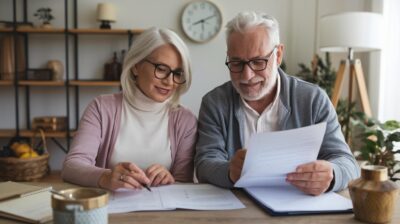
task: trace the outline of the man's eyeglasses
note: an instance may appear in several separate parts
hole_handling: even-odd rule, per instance
[[[163,64],[159,64],[155,63],[152,62],[147,59],[143,60],[153,65],[155,67],[154,72],[154,76],[158,79],[165,79],[169,77],[172,72],[173,76],[173,82],[175,82],[177,84],[182,84],[186,82],[185,76],[183,71],[181,70],[171,70],[171,68]]]
[[[258,58],[245,61],[243,60],[236,60],[228,61],[228,56],[225,63],[225,64],[232,73],[239,73],[243,71],[246,64],[254,71],[261,71],[265,69],[266,69],[268,62],[269,58],[274,51],[275,50],[275,46],[272,51],[264,58]]]

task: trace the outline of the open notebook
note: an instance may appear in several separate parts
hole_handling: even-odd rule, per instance
[[[23,221],[29,223],[44,223],[52,220],[51,197],[50,191],[51,187],[41,187],[20,183],[19,183],[9,181],[0,183],[0,217],[3,217]]]

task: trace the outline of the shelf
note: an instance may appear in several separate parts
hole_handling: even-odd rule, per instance
[[[9,33],[13,32],[13,29],[11,28],[0,28],[0,33]]]
[[[67,136],[67,132],[65,131],[49,131],[44,133],[47,138],[64,138]],[[15,136],[16,134],[16,130],[14,129],[4,129],[0,130],[0,138],[10,138]],[[36,131],[28,130],[20,130],[20,136],[23,137],[35,137],[40,137],[40,136]],[[72,137],[75,136],[76,132],[75,130],[71,130],[70,132],[70,136]]]
[[[0,80],[0,86],[12,86],[13,85],[13,81],[11,80]]]
[[[6,138],[15,136],[16,131],[14,130],[16,129],[1,129],[0,132],[0,138]]]
[[[68,32],[74,34],[121,34],[126,34],[130,33],[135,34],[139,34],[144,31],[141,29],[107,29],[89,28],[83,29],[79,28],[81,29],[69,29]]]
[[[83,29],[79,28],[80,29],[68,29],[67,32],[71,34],[103,34],[107,35],[108,34],[123,35],[131,33],[132,34],[139,34],[143,32],[143,29],[107,29],[91,28],[87,28]],[[61,34],[65,33],[66,30],[62,28],[37,28],[31,27],[33,28],[17,28],[17,32],[19,33],[23,33],[54,34]],[[0,33],[12,33],[14,29],[10,28],[0,28]]]
[[[20,86],[65,86],[65,82],[63,81],[40,81],[26,80],[22,80],[18,82]]]
[[[46,131],[45,134],[46,138],[64,138],[67,136],[67,132],[65,131]],[[40,133],[39,135],[36,131],[28,130],[20,130],[20,135],[23,137],[40,137]],[[71,131],[70,134],[72,138],[76,133],[76,131]]]
[[[24,33],[46,33],[50,34],[55,33],[64,33],[65,31],[65,29],[61,28],[17,28],[17,32]]]
[[[70,86],[93,86],[91,87],[98,86],[112,86],[119,87],[120,85],[120,81],[104,81],[86,80],[70,80],[69,82]]]

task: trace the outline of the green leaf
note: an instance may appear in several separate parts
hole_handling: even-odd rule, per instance
[[[391,151],[394,147],[393,142],[391,141],[386,141],[385,145],[386,149],[386,150],[390,150]]]
[[[392,131],[400,128],[400,122],[399,122],[395,120],[389,120],[387,121],[382,125],[385,130],[387,130]]]
[[[381,130],[377,130],[377,136],[378,140],[377,138],[377,143],[379,147],[383,147],[385,143],[385,139],[384,134]]]
[[[387,140],[389,141],[400,142],[400,132],[395,132],[393,133],[392,133],[387,136]]]

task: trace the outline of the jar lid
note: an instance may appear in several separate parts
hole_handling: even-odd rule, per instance
[[[94,188],[74,188],[70,189],[59,191],[59,193],[65,195],[66,197],[54,194],[52,196],[52,208],[59,211],[66,211],[71,209],[69,208],[78,206],[83,210],[89,210],[102,207],[108,204],[108,200],[109,194],[106,190]]]
[[[361,177],[366,180],[379,181],[384,181],[388,180],[388,171],[387,167],[383,166],[373,165],[366,165],[362,167],[361,168]]]

